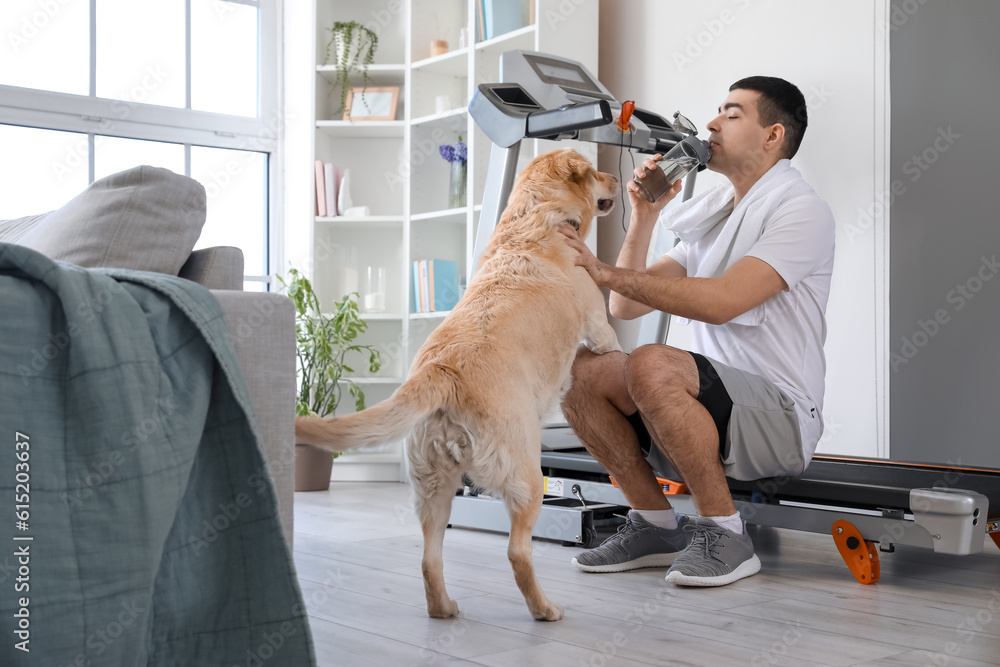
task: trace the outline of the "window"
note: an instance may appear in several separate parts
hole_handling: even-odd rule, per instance
[[[5,0],[0,29],[0,151],[17,159],[0,160],[0,220],[56,209],[97,179],[143,163],[161,167],[199,179],[208,194],[208,218],[196,248],[218,245],[240,246],[245,255],[246,289],[268,289],[271,263],[269,222],[276,204],[274,169],[280,113],[277,88],[278,47],[277,0],[161,0],[155,4],[130,0],[92,0],[88,3],[38,0]]]

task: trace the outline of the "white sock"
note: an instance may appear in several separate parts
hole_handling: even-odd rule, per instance
[[[656,526],[667,529],[676,529],[678,525],[675,511],[672,507],[666,510],[630,510],[630,513],[636,513],[648,522]]]
[[[720,526],[729,530],[739,535],[743,534],[743,523],[738,512],[730,516],[715,516],[703,517],[713,521]]]

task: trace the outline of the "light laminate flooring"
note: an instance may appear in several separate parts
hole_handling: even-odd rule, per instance
[[[1000,664],[1000,552],[989,539],[982,555],[950,556],[899,546],[895,553],[881,554],[881,581],[869,587],[855,582],[829,536],[781,529],[749,527],[762,567],[761,573],[725,587],[702,589],[680,588],[664,582],[664,568],[613,574],[590,574],[577,571],[569,561],[581,549],[535,539],[533,563],[544,591],[567,609],[564,619],[553,623],[533,621],[515,584],[506,555],[506,535],[458,528],[447,529],[444,548],[445,576],[451,597],[459,603],[460,617],[445,621],[426,616],[421,569],[422,538],[406,484],[334,482],[329,491],[295,493],[294,557],[320,667],[442,666],[475,665],[498,667],[606,667],[632,665],[797,665],[874,665],[974,667]]]

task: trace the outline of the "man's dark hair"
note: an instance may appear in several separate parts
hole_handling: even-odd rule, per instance
[[[796,86],[781,78],[762,76],[754,76],[742,79],[731,85],[729,91],[740,89],[756,91],[761,94],[756,106],[762,128],[776,123],[785,127],[785,138],[783,148],[784,157],[792,158],[798,150],[808,123],[805,98]]]

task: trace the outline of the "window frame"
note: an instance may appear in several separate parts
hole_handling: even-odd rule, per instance
[[[218,1],[258,7],[258,114],[256,118],[230,115],[191,109],[191,0],[185,0],[185,61],[186,79],[185,108],[160,106],[139,102],[96,97],[96,32],[97,0],[90,0],[90,53],[89,95],[80,95],[0,84],[0,124],[20,126],[85,134],[88,142],[88,183],[94,183],[95,167],[94,141],[98,135],[181,144],[185,147],[185,176],[191,173],[191,146],[254,151],[266,154],[267,173],[265,233],[266,275],[244,275],[244,281],[265,283],[265,290],[271,289],[271,280],[281,248],[282,233],[277,224],[281,207],[281,138],[284,124],[283,103],[280,93],[282,59],[281,36],[281,0],[218,0]]]

